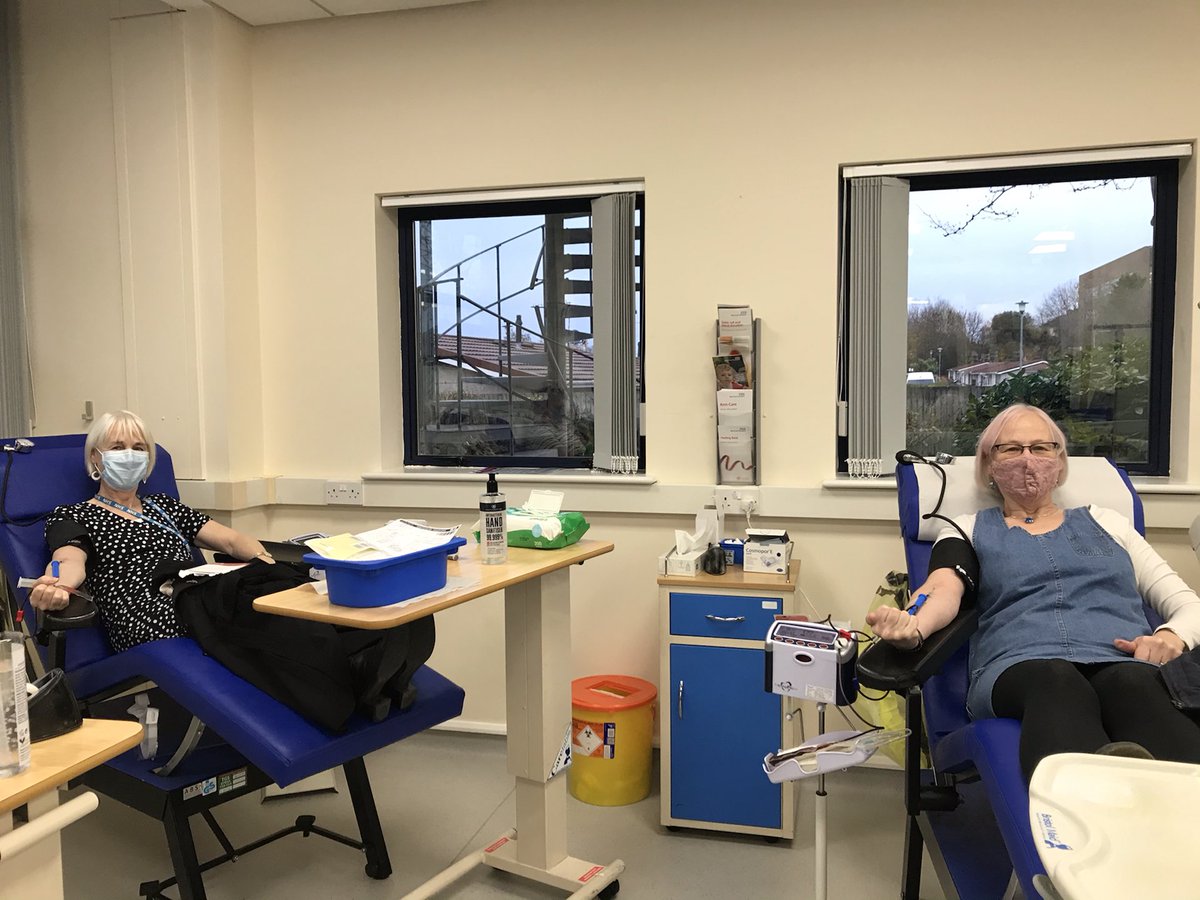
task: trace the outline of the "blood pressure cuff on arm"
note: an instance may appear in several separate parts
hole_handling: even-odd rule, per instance
[[[971,605],[975,602],[979,577],[979,565],[977,556],[969,543],[960,538],[948,537],[936,542],[931,550],[929,568],[930,573],[940,568],[949,568],[955,571],[964,584],[964,601]]]
[[[94,549],[92,541],[85,528],[79,523],[73,520],[63,519],[49,523],[46,528],[45,537],[51,553],[64,546],[72,546],[83,551],[87,555],[86,566],[89,570],[94,561]]]

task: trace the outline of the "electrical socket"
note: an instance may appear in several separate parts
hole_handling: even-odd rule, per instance
[[[727,514],[731,513],[736,514],[757,511],[760,501],[760,492],[758,486],[742,486],[738,487],[725,486],[714,489],[714,503],[717,508]]]
[[[738,499],[741,505],[741,511],[748,515],[756,513],[759,507],[760,501],[760,492],[758,486],[746,486],[738,489],[737,493]]]
[[[740,504],[737,498],[737,491],[734,489],[717,487],[714,492],[714,504],[718,510],[725,514],[740,512]]]
[[[353,481],[325,481],[325,500],[327,504],[354,505],[363,505],[361,482]]]

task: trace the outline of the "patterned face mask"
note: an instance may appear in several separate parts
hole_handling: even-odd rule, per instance
[[[992,463],[990,473],[993,480],[1004,496],[1026,501],[1047,497],[1057,484],[1061,471],[1061,461],[1059,457],[1039,457],[1027,454],[1013,459],[1001,460]]]
[[[149,463],[149,455],[147,451],[130,449],[103,451],[101,455],[101,474],[104,481],[112,487],[122,491],[132,490],[148,475]]]

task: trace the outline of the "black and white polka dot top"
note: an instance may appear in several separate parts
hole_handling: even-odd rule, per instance
[[[52,552],[69,543],[87,552],[87,578],[83,587],[95,600],[110,643],[117,652],[143,643],[184,634],[171,599],[152,587],[151,577],[161,560],[191,561],[195,536],[210,518],[165,494],[153,494],[148,497],[171,520],[166,523],[179,534],[144,519],[130,519],[106,507],[88,502],[58,507],[47,517],[46,538]],[[154,508],[143,502],[144,516],[162,518]]]

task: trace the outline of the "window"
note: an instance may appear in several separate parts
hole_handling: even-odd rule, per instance
[[[619,472],[644,470],[644,444],[637,430],[645,391],[642,381],[642,193],[625,191],[617,193],[402,206],[398,212],[406,464],[467,466],[592,467]]]
[[[1136,474],[1168,475],[1178,158],[1186,148],[1173,148],[1171,157],[1067,164],[848,177],[843,254],[844,292],[841,389],[847,412],[839,453],[840,470],[856,475],[884,474],[900,444],[928,456],[941,452],[969,456],[982,429],[997,411],[1018,400],[1041,406],[1065,428],[1072,455],[1106,456]]]

